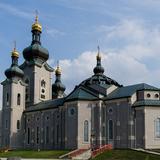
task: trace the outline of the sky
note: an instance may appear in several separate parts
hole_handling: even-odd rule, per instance
[[[160,0],[78,0],[29,0],[25,1],[19,0],[0,0],[0,52],[1,56],[0,61],[0,81],[2,82],[5,78],[4,71],[11,65],[11,52],[14,46],[14,41],[16,40],[18,50],[20,54],[19,64],[22,64],[24,60],[22,54],[24,48],[30,45],[31,41],[31,25],[33,24],[35,17],[35,10],[38,10],[39,21],[42,25],[43,28],[41,41],[43,46],[48,49],[50,56],[48,63],[55,68],[57,60],[59,60],[62,71],[62,81],[65,85],[68,93],[83,80],[93,75],[93,69],[96,64],[97,45],[100,46],[102,57],[102,64],[105,69],[105,74],[119,82],[120,84],[127,85],[139,83],[147,83],[160,88],[160,8]],[[2,85],[0,88],[0,105],[2,101]],[[53,82],[55,78],[53,74]]]

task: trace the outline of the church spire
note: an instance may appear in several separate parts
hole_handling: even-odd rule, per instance
[[[12,61],[12,66],[17,65],[18,65],[18,61],[19,55],[18,51],[16,49],[16,41],[14,41],[14,47],[11,53]]]
[[[19,54],[17,50],[16,49],[16,42],[14,42],[14,48],[11,53],[12,63],[10,68],[5,71],[5,74],[8,79],[15,77],[15,76],[18,77],[22,78],[24,76],[24,72],[19,68],[18,63]]]
[[[49,53],[47,49],[46,49],[41,45],[41,41],[40,38],[41,40],[42,27],[38,20],[38,13],[36,10],[35,22],[33,23],[31,33],[32,31],[32,40],[31,45],[24,49],[23,51],[23,55],[25,60],[32,63],[32,64],[39,61],[36,60],[40,59],[41,62],[45,62],[47,61],[49,57]]]
[[[97,61],[99,58],[101,61],[100,49],[99,45],[97,48],[98,51],[96,59],[97,57]]]
[[[41,44],[40,39],[40,35],[42,31],[42,27],[40,23],[38,21],[38,11],[36,11],[35,21],[32,25],[32,44],[36,43]]]
[[[59,98],[64,96],[64,92],[66,88],[62,83],[61,80],[61,69],[59,65],[59,62],[57,62],[57,67],[55,71],[55,74],[56,78],[55,82],[52,86],[52,98]]]
[[[100,51],[100,47],[99,46],[97,47],[98,51],[96,58],[97,60],[97,64],[93,71],[94,71],[95,76],[96,75],[99,75],[104,73],[104,69],[101,65],[101,58]]]

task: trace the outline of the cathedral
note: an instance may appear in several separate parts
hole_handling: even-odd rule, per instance
[[[150,85],[143,83],[127,86],[123,86],[116,81],[108,77],[104,73],[104,69],[101,63],[101,55],[99,49],[96,57],[97,63],[93,71],[93,75],[83,81],[74,88],[72,92],[67,95],[65,93],[66,88],[61,79],[62,73],[59,64],[55,70],[47,63],[49,56],[48,50],[43,47],[41,43],[41,37],[42,27],[38,21],[37,15],[35,21],[32,26],[32,41],[30,45],[23,50],[24,63],[20,65],[18,64],[19,54],[15,47],[11,54],[11,65],[5,72],[6,79],[1,83],[3,87],[3,102],[1,116],[0,144],[1,148],[20,149],[39,149],[43,150],[54,149],[86,149],[92,147],[102,146],[106,144],[111,144],[115,148],[136,148],[153,149],[160,148],[160,89]],[[52,85],[52,80],[53,72],[55,75],[55,81]]]

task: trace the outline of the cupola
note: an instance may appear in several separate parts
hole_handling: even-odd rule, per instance
[[[104,73],[104,69],[101,65],[101,60],[100,49],[98,45],[98,52],[96,58],[97,60],[97,64],[93,71],[95,75],[102,75]]]
[[[9,79],[16,77],[23,78],[24,74],[24,72],[19,68],[18,63],[19,54],[17,50],[16,49],[16,45],[11,53],[12,62],[11,67],[6,70],[5,73],[6,77]]]
[[[49,53],[48,50],[43,47],[42,47],[41,43],[41,39],[42,27],[38,20],[38,14],[36,14],[35,22],[32,25],[32,31],[31,29],[32,35],[32,40],[31,45],[24,49],[23,51],[23,55],[25,60],[31,62],[36,62],[34,61],[39,60],[43,62],[47,61],[49,57]]]
[[[62,83],[61,80],[61,69],[58,63],[56,70],[55,69],[55,73],[56,79],[54,84],[52,86],[52,97],[55,98],[59,98],[64,96],[64,92],[66,88]]]

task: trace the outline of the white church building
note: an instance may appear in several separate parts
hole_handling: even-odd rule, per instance
[[[38,18],[37,16],[32,28],[32,41],[30,45],[23,50],[23,54],[24,60],[23,64],[18,65],[19,54],[15,47],[12,52],[11,57],[11,65],[5,72],[6,79],[1,83],[3,87],[3,104],[1,113],[0,138],[0,144],[1,148],[21,149],[67,149],[88,148],[92,146],[101,146],[105,144],[112,144],[114,148],[140,148],[151,149],[160,148],[160,89],[144,83],[127,86],[123,86],[116,81],[108,77],[104,73],[104,69],[101,63],[101,56],[99,50],[97,54],[97,64],[93,70],[93,74],[87,79],[78,84],[70,94],[66,95],[65,90],[66,88],[61,81],[61,75],[63,75],[59,66],[54,70],[47,62],[49,58],[49,51],[43,47],[41,43],[41,38],[42,26],[38,23]],[[55,74],[55,82],[52,84],[53,71]],[[76,79],[76,74],[72,76]]]

